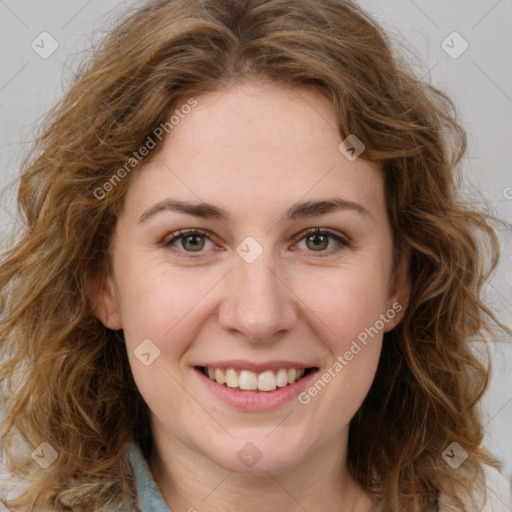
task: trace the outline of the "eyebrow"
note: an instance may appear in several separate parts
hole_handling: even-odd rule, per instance
[[[281,217],[280,222],[284,220],[298,220],[308,218],[341,210],[351,210],[367,217],[372,217],[369,211],[361,205],[353,201],[337,197],[322,200],[308,201],[296,204],[289,208]],[[171,211],[185,214],[205,219],[221,220],[227,222],[231,222],[231,216],[227,211],[215,205],[206,203],[193,203],[180,201],[172,199],[165,199],[146,210],[139,218],[138,223],[141,223],[152,217],[158,213],[165,211]]]

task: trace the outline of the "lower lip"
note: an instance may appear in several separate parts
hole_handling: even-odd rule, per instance
[[[270,392],[238,391],[234,389],[218,383],[209,378],[196,368],[193,368],[201,380],[214,395],[224,402],[242,411],[265,411],[275,409],[295,399],[306,388],[317,372],[317,370],[312,371],[304,377],[294,383]]]

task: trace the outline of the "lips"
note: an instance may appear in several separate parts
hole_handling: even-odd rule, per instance
[[[308,366],[297,362],[284,361],[261,364],[244,361],[219,361],[214,363],[205,363],[193,367],[194,373],[198,376],[200,385],[214,398],[241,412],[253,412],[263,413],[285,406],[297,400],[297,396],[309,386],[319,371],[319,367]],[[239,385],[253,387],[256,379],[257,389],[242,390]],[[284,374],[286,370],[286,384],[281,387],[276,384],[284,384]],[[228,379],[233,379],[228,382],[238,387],[231,387],[227,385]],[[222,385],[217,381],[217,374],[220,381],[227,379]],[[209,371],[216,378],[211,378],[207,375]],[[288,374],[293,382],[288,384]]]
[[[313,368],[293,367],[290,368],[284,367],[273,369],[268,368],[263,371],[257,372],[245,368],[241,369],[230,367],[226,368],[210,366],[200,366],[196,367],[207,377],[219,384],[238,391],[252,391],[271,392],[290,385],[301,379]]]

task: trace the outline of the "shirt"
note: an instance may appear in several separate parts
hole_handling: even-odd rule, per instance
[[[140,512],[167,512],[171,512],[169,508],[165,502],[157,485],[153,478],[152,474],[139,446],[132,442],[128,454],[128,462],[132,469],[136,481],[137,497],[137,504]],[[139,512],[139,511],[128,511],[131,512]]]

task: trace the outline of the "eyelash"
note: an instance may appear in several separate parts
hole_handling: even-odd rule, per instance
[[[309,228],[294,238],[294,242],[296,243],[309,236],[318,235],[326,235],[340,243],[337,247],[326,251],[320,251],[316,257],[325,257],[334,255],[342,250],[351,246],[351,243],[348,238],[344,237],[333,231],[323,228]],[[170,235],[170,238],[166,238],[162,244],[164,247],[180,253],[186,258],[199,258],[203,253],[203,251],[196,253],[179,250],[172,247],[172,244],[179,239],[195,235],[203,236],[211,240],[207,232],[200,229],[191,229],[187,230],[180,230]],[[307,251],[311,253],[316,251]]]

